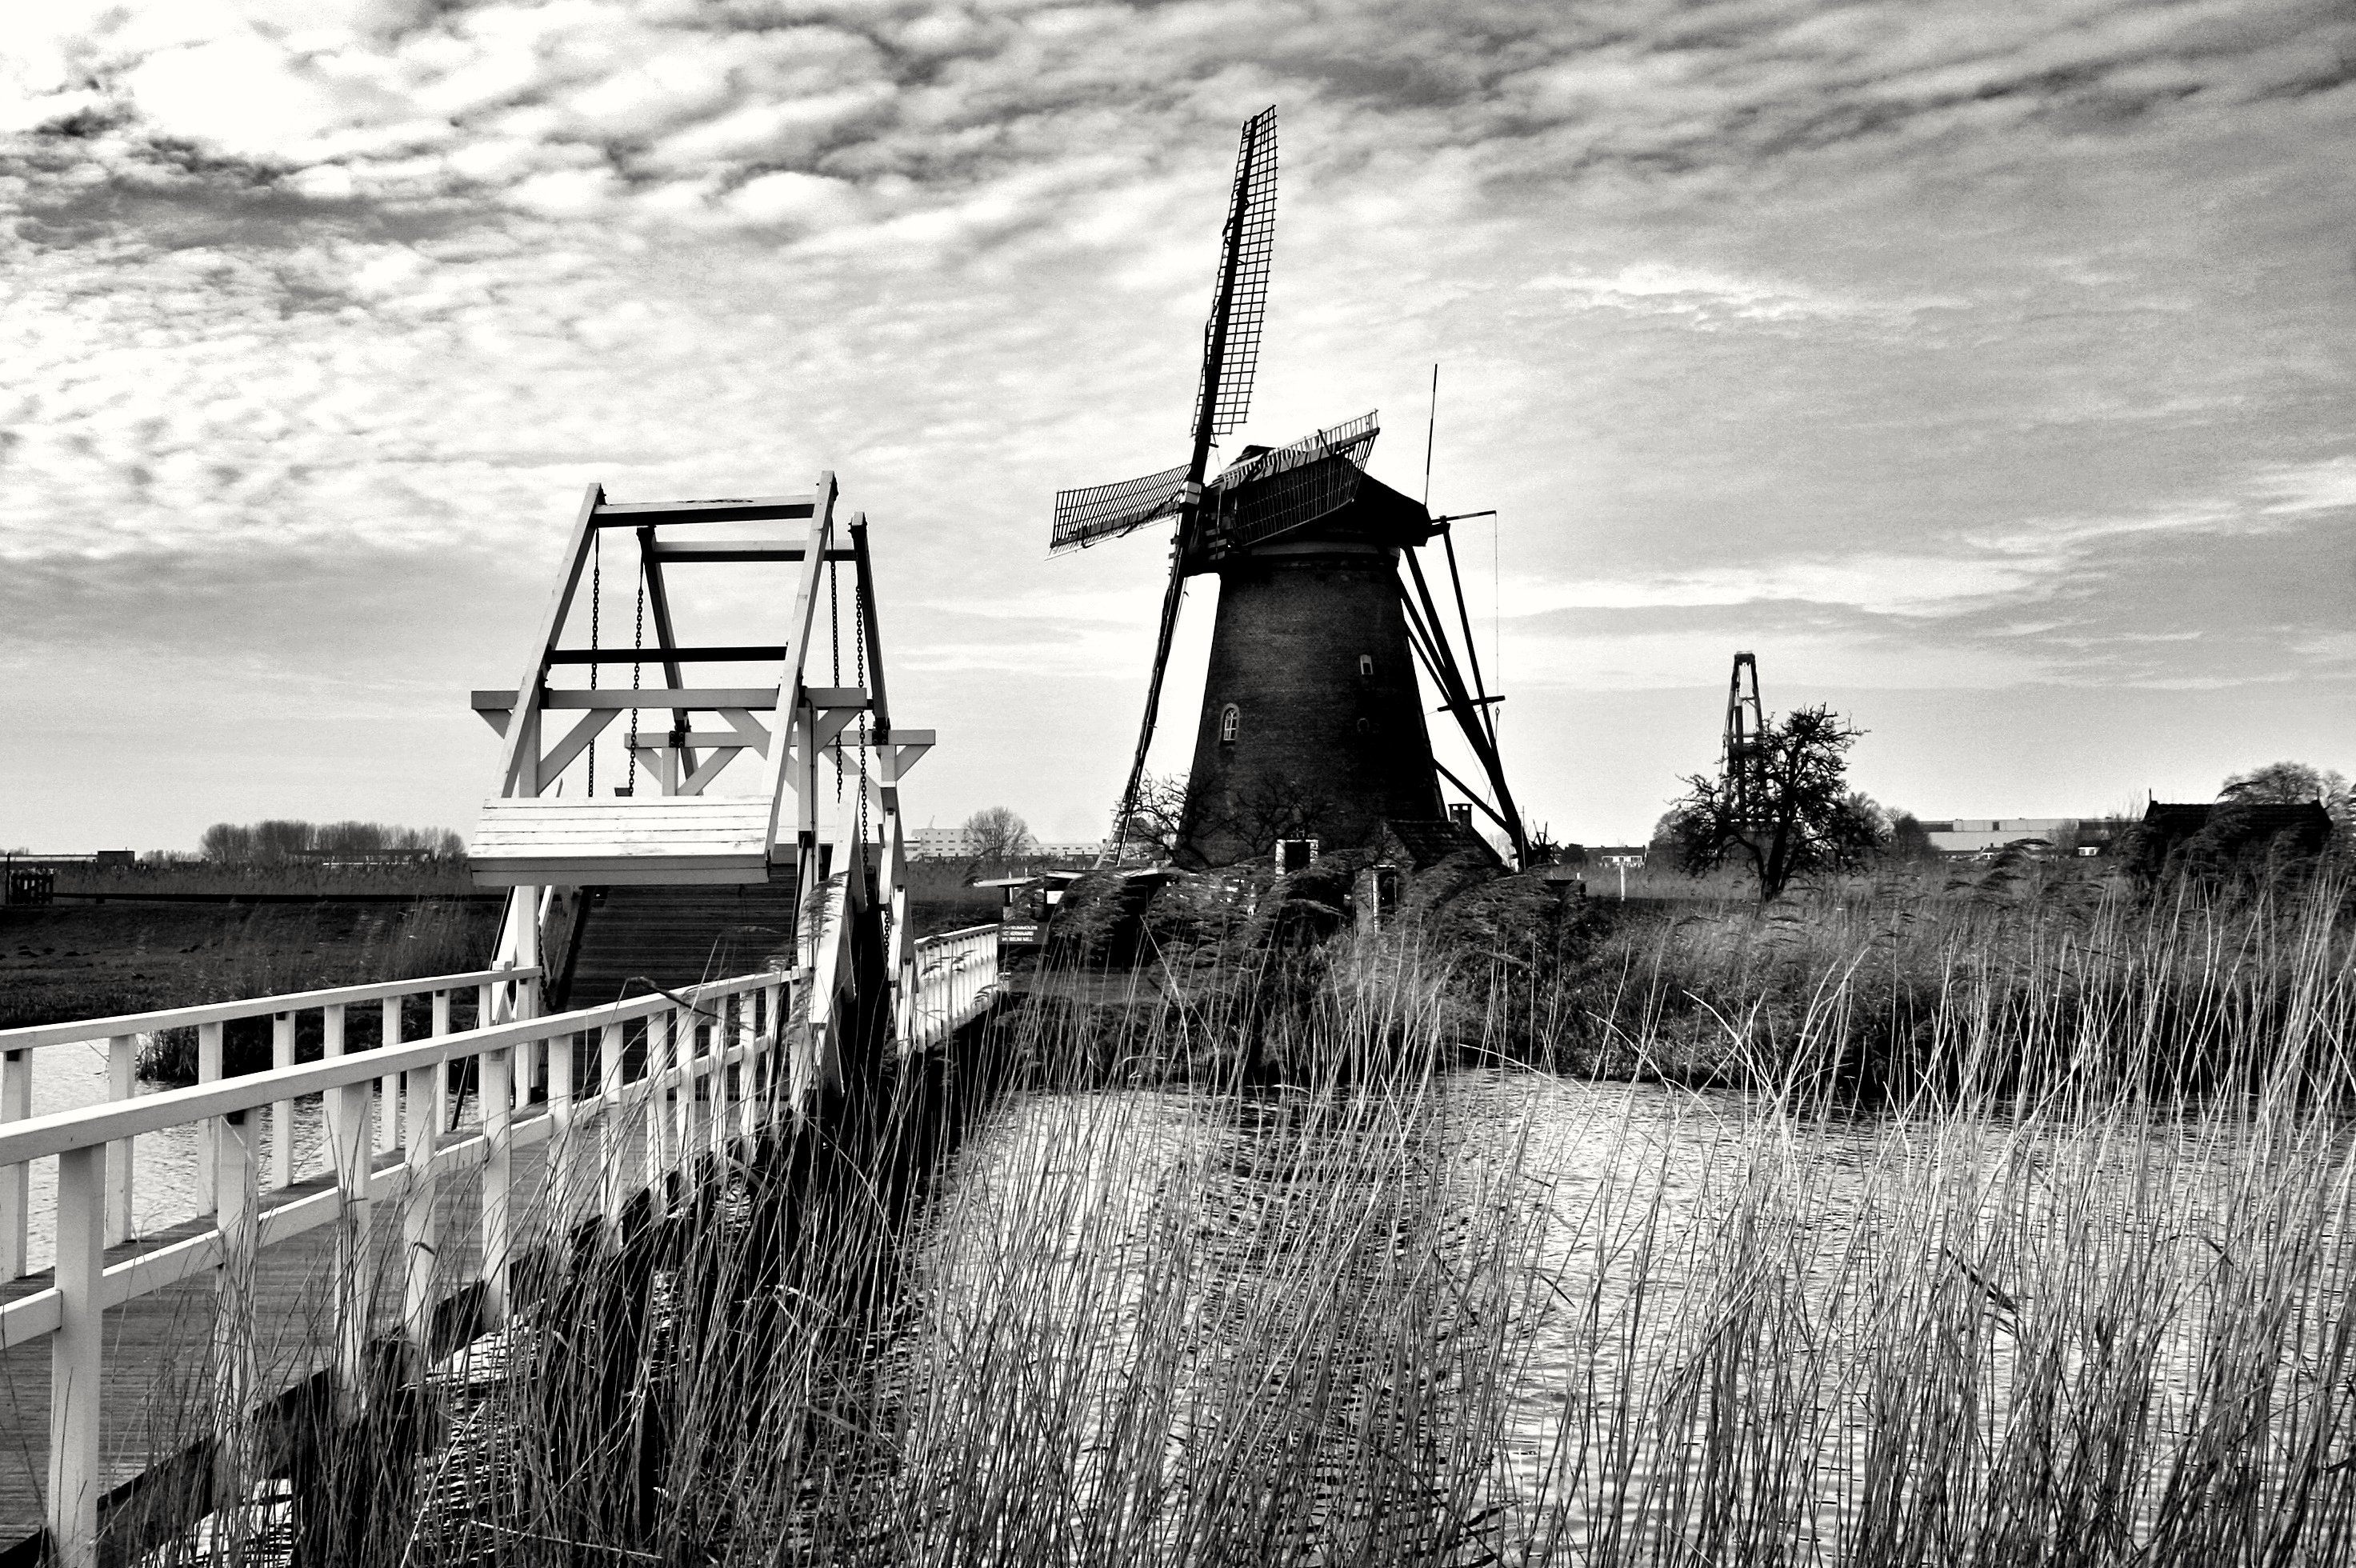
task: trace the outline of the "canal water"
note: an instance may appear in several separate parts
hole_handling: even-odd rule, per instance
[[[1156,1090],[1015,1098],[966,1149],[922,1240],[917,1316],[899,1348],[915,1484],[983,1520],[1023,1516],[1009,1500],[1044,1483],[1066,1541],[1106,1542],[1148,1510],[1169,1521],[1314,1462],[1313,1516],[1414,1512],[1478,1520],[1484,1552],[1615,1555],[1624,1532],[1675,1515],[1675,1531],[1764,1530],[1778,1553],[1836,1555],[1892,1464],[1949,1468],[1965,1484],[2021,1445],[2132,1428],[2120,1515],[2147,1528],[2169,1454],[2217,1416],[2218,1367],[2251,1350],[2236,1306],[2251,1270],[2265,1270],[2301,1319],[2288,1359],[2320,1362],[2350,1292],[2348,1140],[2319,1123],[2135,1120],[2115,1112],[2049,1121],[1801,1115],[1740,1095],[1492,1072],[1447,1079],[1408,1115],[1357,1114],[1285,1094],[1247,1103]]]
[[[133,1216],[135,1233],[149,1234],[183,1223],[199,1212],[198,1134],[195,1127],[175,1127],[134,1140]],[[33,1053],[31,1114],[40,1116],[107,1102],[107,1041],[103,1039],[42,1047]],[[30,1166],[28,1267],[36,1272],[51,1267],[55,1260],[56,1161],[41,1159]],[[325,1122],[317,1097],[296,1103],[292,1113],[295,1176],[298,1181],[326,1169]],[[260,1119],[263,1147],[267,1147],[273,1112],[265,1110]],[[134,1079],[134,1095],[158,1093],[159,1087]]]
[[[2290,1360],[2323,1364],[2355,1274],[2349,1136],[2322,1120],[2133,1116],[2117,1110],[2023,1122],[1998,1115],[1847,1116],[1801,1112],[1743,1095],[1501,1071],[1459,1073],[1390,1098],[1284,1090],[1246,1099],[1151,1089],[1009,1096],[966,1142],[909,1243],[909,1305],[884,1366],[904,1423],[907,1492],[994,1522],[1040,1510],[1061,1520],[1048,1555],[1191,1509],[1234,1508],[1232,1480],[1303,1474],[1316,1510],[1478,1520],[1484,1552],[1597,1553],[1647,1518],[1688,1517],[1713,1486],[1800,1556],[1836,1555],[1890,1456],[1892,1434],[1937,1449],[1923,1423],[1965,1422],[1983,1466],[2015,1439],[2026,1399],[2129,1417],[2147,1461],[2215,1417],[2256,1278],[2293,1310]],[[142,1230],[179,1223],[197,1208],[194,1132],[139,1139],[134,1210]],[[37,1115],[105,1100],[104,1043],[43,1050],[34,1077]],[[34,1166],[33,1267],[50,1262],[55,1176]],[[294,1112],[300,1170],[322,1168],[324,1128],[316,1100]],[[2147,1523],[2166,1466],[2151,1459],[2118,1506]]]

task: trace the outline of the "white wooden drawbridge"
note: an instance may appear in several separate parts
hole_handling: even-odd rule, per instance
[[[903,1045],[929,1032],[906,911],[900,781],[934,741],[933,731],[895,728],[886,695],[884,648],[864,514],[838,521],[838,487],[829,472],[806,494],[661,503],[614,503],[594,484],[585,495],[530,652],[514,689],[475,692],[472,705],[503,737],[495,793],[484,801],[469,849],[477,884],[514,889],[498,961],[560,969],[564,955],[541,950],[563,890],[766,884],[789,890],[799,996],[818,1026],[848,998],[891,987],[893,1032]],[[853,925],[872,913],[881,924],[882,975],[858,975]],[[615,575],[628,578],[629,639],[608,635]],[[725,631],[702,641],[683,640],[680,625],[697,618]]]

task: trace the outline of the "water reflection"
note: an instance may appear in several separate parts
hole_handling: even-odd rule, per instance
[[[2296,1475],[2344,1475],[2352,1394],[2327,1373],[2351,1350],[2346,1130],[2318,1120],[2229,1113],[2165,1120],[2104,1106],[2060,1116],[1804,1117],[1737,1096],[1495,1072],[1459,1075],[1411,1107],[1292,1094],[1246,1102],[1160,1090],[1013,1099],[971,1144],[929,1223],[914,1323],[899,1348],[913,1473],[944,1502],[939,1538],[955,1552],[1012,1562],[1008,1518],[1028,1518],[1043,1561],[1122,1552],[1162,1561],[1260,1529],[1323,1561],[1382,1541],[1426,1560],[1914,1556],[1932,1540],[2044,1541],[2085,1520],[2115,1550],[2176,1541],[2232,1477],[2238,1507],[2298,1506]],[[2274,1389],[2276,1425],[2246,1408]]]
[[[134,1140],[133,1219],[134,1236],[153,1235],[187,1222],[201,1211],[198,1186],[199,1144],[196,1126],[171,1127]],[[102,1039],[44,1047],[33,1053],[31,1114],[37,1117],[108,1102],[107,1041]],[[43,1159],[29,1165],[28,1271],[40,1272],[54,1265],[57,1181],[55,1159]],[[325,1122],[319,1098],[297,1101],[292,1112],[294,1179],[300,1181],[327,1171]],[[268,1148],[274,1111],[263,1110],[258,1118],[262,1148]],[[158,1093],[163,1087],[134,1079],[134,1095]]]

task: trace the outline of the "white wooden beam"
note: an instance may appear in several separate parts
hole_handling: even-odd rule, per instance
[[[750,749],[766,757],[771,737],[769,731],[744,709],[722,709],[720,715]]]
[[[768,541],[735,540],[732,541],[671,541],[657,542],[652,549],[653,558],[659,562],[690,564],[800,562],[806,553],[803,545]],[[837,561],[855,559],[853,552],[839,549],[829,552],[828,559]]]
[[[678,502],[600,504],[594,520],[599,527],[636,527],[652,523],[659,524],[794,520],[811,518],[815,498],[807,494],[767,497],[693,500]]]
[[[552,751],[543,756],[539,764],[539,777],[544,780],[552,779],[561,774],[598,735],[620,715],[616,709],[602,709],[586,713]]]
[[[742,752],[743,746],[732,745],[722,745],[715,747],[709,756],[695,768],[680,786],[679,793],[684,796],[699,796],[709,782]]]
[[[499,794],[538,795],[540,779],[522,776],[536,768],[538,736],[536,718],[539,696],[549,667],[549,655],[563,626],[586,562],[594,518],[605,499],[601,485],[593,482],[587,487],[564,556],[559,581],[543,615],[530,660],[515,689],[521,702],[505,731],[499,778]]]
[[[787,631],[789,642],[777,691],[782,710],[792,716],[798,730],[808,651],[817,605],[817,590],[826,551],[832,543],[832,514],[836,498],[835,476],[830,470],[821,474],[814,491],[811,521]],[[766,761],[770,817],[768,838],[773,856],[778,850],[778,831],[787,783],[787,767],[796,748],[789,735],[787,744],[772,745]],[[798,787],[798,812],[795,833],[797,843],[804,832],[814,831],[814,774],[806,787]]]
[[[594,691],[542,688],[541,704],[544,710],[646,709],[684,708],[692,712],[710,712],[731,708],[757,712],[775,711],[776,693],[773,687],[609,688]],[[812,688],[806,694],[819,706],[859,706],[868,703],[868,693],[862,688]],[[470,693],[471,706],[478,713],[508,714],[515,705],[513,691],[484,689]]]

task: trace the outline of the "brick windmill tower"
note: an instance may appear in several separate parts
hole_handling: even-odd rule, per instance
[[[1135,807],[1186,577],[1215,574],[1221,587],[1177,856],[1183,864],[1216,867],[1270,854],[1289,869],[1321,852],[1375,846],[1386,832],[1431,847],[1469,841],[1468,807],[1486,812],[1526,859],[1526,841],[1499,761],[1492,707],[1474,657],[1468,682],[1416,552],[1436,538],[1442,541],[1469,657],[1472,642],[1446,519],[1364,473],[1379,425],[1373,413],[1277,449],[1249,445],[1214,477],[1209,455],[1247,416],[1272,260],[1276,163],[1274,108],[1244,124],[1201,373],[1189,462],[1135,480],[1057,493],[1051,551],[1081,548],[1169,518],[1177,523],[1141,732],[1118,816],[1124,832]],[[1489,784],[1488,800],[1434,761],[1417,672],[1419,661],[1460,726]],[[1469,799],[1453,809],[1442,798],[1443,779]]]

